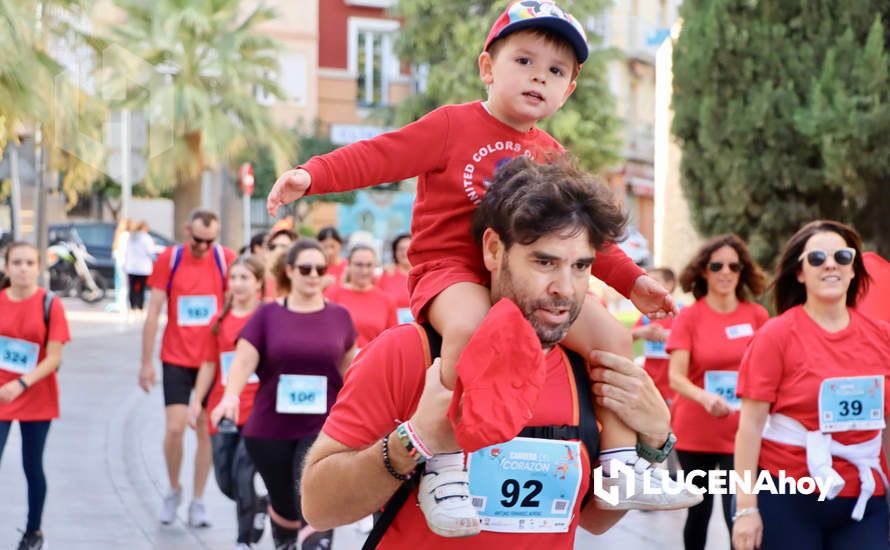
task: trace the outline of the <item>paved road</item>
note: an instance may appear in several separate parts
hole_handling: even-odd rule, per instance
[[[139,325],[122,323],[116,316],[66,300],[73,341],[66,347],[60,376],[62,419],[52,424],[45,457],[49,491],[43,526],[49,544],[54,550],[139,549],[226,549],[234,547],[235,533],[234,505],[219,492],[211,475],[204,499],[215,525],[207,529],[190,529],[185,524],[186,503],[180,509],[180,520],[167,528],[157,523],[157,510],[167,484],[161,447],[163,429],[162,396],[159,386],[147,396],[135,386],[141,333]],[[607,534],[597,537],[579,529],[575,549],[600,549],[669,550],[682,548],[682,524],[686,512],[631,513]],[[25,522],[26,485],[21,470],[19,430],[13,428],[0,467],[0,550],[15,547]],[[355,526],[345,526],[335,533],[335,550],[360,549],[362,538]],[[716,521],[712,520],[708,550],[725,549],[729,546],[725,527]],[[186,459],[182,475],[186,492],[191,489],[191,463]],[[194,437],[188,437],[186,456],[192,456]],[[259,547],[272,548],[268,533]]]

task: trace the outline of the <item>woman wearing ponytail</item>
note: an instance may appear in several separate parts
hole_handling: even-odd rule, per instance
[[[255,257],[242,256],[232,263],[228,271],[228,292],[223,308],[211,324],[211,330],[204,345],[204,359],[196,380],[195,395],[190,406],[190,424],[194,429],[206,398],[206,409],[211,410],[218,405],[222,397],[238,336],[259,305],[264,290],[265,264]],[[218,427],[211,424],[210,429],[215,477],[221,492],[235,502],[238,529],[237,548],[249,548],[262,537],[268,500],[266,496],[258,497],[254,488],[255,468],[247,453],[240,431],[250,415],[259,380],[254,376],[249,380],[240,396],[240,407],[237,424],[233,422],[225,423]]]
[[[41,549],[44,542],[41,523],[47,488],[43,467],[43,454],[51,421],[59,416],[59,399],[56,372],[61,362],[62,346],[71,339],[62,303],[57,296],[49,302],[48,320],[45,314],[45,298],[48,292],[38,286],[39,260],[38,250],[32,245],[24,242],[14,242],[6,249],[6,277],[0,289],[0,458],[14,420],[19,422],[22,445],[22,461],[28,487],[28,515],[26,528],[18,548],[22,550]]]
[[[241,418],[240,401],[244,399],[242,390],[254,373],[260,378],[253,410],[242,432],[247,450],[269,491],[271,528],[275,547],[281,550],[317,550],[331,548],[331,531],[317,532],[304,523],[300,505],[299,483],[303,460],[306,452],[317,436],[342,385],[342,374],[351,362],[357,334],[347,310],[339,305],[325,301],[322,291],[327,265],[319,242],[302,238],[295,242],[279,260],[275,270],[279,290],[285,294],[283,298],[261,306],[240,333],[236,347],[236,353],[221,402],[211,413],[212,422]]]

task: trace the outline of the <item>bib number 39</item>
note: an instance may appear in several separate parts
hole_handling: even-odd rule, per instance
[[[832,433],[846,431],[875,430],[884,428],[884,376],[870,376],[828,378],[821,382],[819,397],[819,410],[820,430],[824,433]]]

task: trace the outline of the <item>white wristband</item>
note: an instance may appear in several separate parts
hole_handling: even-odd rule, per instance
[[[748,507],[737,511],[732,518],[733,522],[740,518],[745,516],[754,514],[759,512],[759,509],[756,507]]]

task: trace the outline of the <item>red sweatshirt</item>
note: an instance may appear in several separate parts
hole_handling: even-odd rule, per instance
[[[521,154],[545,163],[548,153],[560,153],[564,150],[555,139],[539,128],[520,132],[495,118],[478,102],[443,106],[401,129],[345,146],[330,153],[310,159],[302,168],[308,171],[312,180],[308,194],[324,194],[350,190],[418,177],[417,193],[412,218],[411,230],[412,236],[408,256],[414,270],[425,270],[424,263],[459,259],[487,279],[479,247],[471,235],[472,215],[498,167]],[[593,266],[593,274],[627,297],[635,280],[645,273],[616,246],[610,243],[599,253]]]

